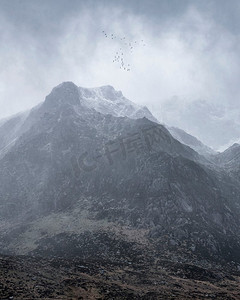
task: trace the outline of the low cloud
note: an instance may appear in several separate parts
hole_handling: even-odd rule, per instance
[[[197,130],[193,128],[192,123],[182,120],[189,108],[189,103],[194,103],[199,100],[203,100],[212,105],[224,107],[225,117],[230,111],[239,111],[239,88],[238,79],[240,74],[239,49],[240,41],[238,33],[232,31],[206,10],[201,9],[192,2],[181,9],[181,14],[165,16],[156,22],[156,16],[134,12],[134,8],[128,10],[122,6],[106,5],[107,1],[92,5],[82,5],[75,11],[71,10],[67,14],[59,10],[59,19],[50,18],[52,14],[48,11],[47,17],[43,13],[47,6],[41,7],[40,2],[35,1],[36,5],[29,4],[29,11],[37,16],[36,23],[33,18],[26,20],[25,26],[19,28],[9,13],[2,14],[0,24],[0,34],[3,46],[0,50],[0,61],[1,65],[0,78],[0,118],[29,108],[44,100],[45,95],[55,86],[64,81],[72,81],[80,86],[89,87],[105,85],[112,85],[117,89],[123,91],[124,95],[136,103],[147,105],[161,121],[168,122],[188,130],[199,137],[203,137],[207,130],[205,126],[201,129],[201,114],[196,122]],[[125,36],[129,42],[144,40],[146,47],[136,46],[132,54],[125,48],[124,53],[126,61],[132,67],[130,72],[123,71],[113,60],[115,53],[123,45],[120,39],[112,40],[103,36],[102,30],[120,37]],[[172,120],[169,116],[168,102],[172,103]],[[64,1],[62,1],[64,10],[70,10]],[[179,100],[174,108],[174,96]],[[55,6],[50,5],[48,10],[53,10]],[[220,141],[213,146],[221,145]]]

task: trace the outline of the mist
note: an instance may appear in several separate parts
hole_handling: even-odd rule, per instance
[[[238,128],[240,107],[238,99],[240,90],[238,80],[240,73],[239,54],[239,22],[235,13],[239,10],[239,3],[231,0],[227,8],[223,1],[171,1],[141,1],[141,5],[137,1],[112,3],[111,1],[86,2],[80,1],[0,1],[0,34],[2,45],[0,52],[1,69],[0,74],[0,119],[30,108],[42,101],[53,87],[64,81],[72,81],[79,86],[88,87],[111,85],[117,90],[121,90],[126,97],[139,104],[147,106],[160,121],[186,130],[214,148],[222,147],[231,141],[239,138]],[[125,36],[128,42],[144,40],[146,47],[136,47],[132,54],[126,52],[128,62],[131,66],[131,72],[125,72],[113,63],[114,54],[121,46],[120,37]],[[194,120],[190,120],[192,112],[189,108],[199,101],[206,104],[203,112],[209,112],[209,106],[217,108],[203,119],[202,111],[194,111]],[[103,30],[110,34],[116,35],[119,39],[113,40],[104,37]],[[223,139],[221,133],[228,123],[228,133]],[[219,122],[214,131],[210,125],[213,119]],[[220,109],[222,114],[216,114]]]

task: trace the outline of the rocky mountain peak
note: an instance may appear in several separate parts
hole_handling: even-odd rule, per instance
[[[44,104],[45,107],[50,108],[50,109],[60,105],[70,104],[71,105],[79,105],[80,103],[79,93],[78,88],[73,82],[63,82],[63,83],[55,87],[51,92],[46,98]]]
[[[79,87],[79,92],[82,98],[96,98],[100,101],[102,99],[104,99],[112,102],[117,100],[123,98],[123,95],[121,91],[116,91],[113,86],[108,85],[104,86],[93,88],[87,88]]]

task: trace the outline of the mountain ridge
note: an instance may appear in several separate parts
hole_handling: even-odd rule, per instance
[[[32,110],[25,121],[27,129],[0,160],[0,187],[1,225],[0,240],[3,252],[15,254],[53,253],[66,242],[80,255],[81,242],[77,227],[81,225],[91,244],[99,226],[92,228],[86,224],[93,224],[99,221],[106,235],[107,230],[104,224],[114,224],[119,231],[122,225],[129,227],[130,232],[144,231],[144,237],[154,248],[157,253],[162,249],[167,252],[171,247],[173,253],[185,256],[188,250],[192,253],[190,257],[204,257],[211,260],[227,260],[231,258],[238,262],[240,258],[237,253],[240,248],[239,237],[239,186],[234,187],[230,176],[213,165],[209,168],[209,162],[191,148],[174,139],[165,127],[146,118],[137,119],[100,113],[94,109],[85,106],[79,97],[79,88],[71,83],[65,83],[55,88],[46,98],[45,102]],[[70,232],[61,227],[57,227],[56,218],[71,219],[77,225]],[[48,218],[49,227],[42,224],[44,218]],[[84,217],[80,211],[85,210]],[[94,234],[87,235],[92,230]],[[125,238],[121,234],[117,237]],[[81,222],[77,223],[79,217]]]

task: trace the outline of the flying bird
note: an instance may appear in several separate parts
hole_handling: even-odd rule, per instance
[[[112,33],[108,35],[104,30],[102,32],[105,36],[105,38],[110,38],[110,40],[119,39],[117,40],[122,41],[123,48],[120,48],[116,53],[115,51],[115,55],[113,59],[113,63],[117,63],[119,65],[120,69],[122,69],[129,72],[131,70],[130,68],[130,64],[128,64],[126,60],[127,60],[128,54],[134,55],[133,54],[133,49],[138,46],[144,47],[147,45],[146,44],[143,39],[141,41],[135,40],[134,40],[131,42],[126,36],[122,37],[116,37],[118,36]],[[136,46],[134,47],[133,48],[133,43]]]

